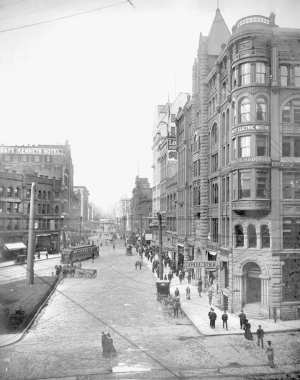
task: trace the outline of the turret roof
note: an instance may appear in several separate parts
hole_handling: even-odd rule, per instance
[[[231,36],[231,34],[223,18],[219,9],[217,9],[216,14],[209,33],[207,43],[207,53],[210,55],[216,55],[218,56],[221,52],[221,45],[223,44],[227,44],[228,41]]]

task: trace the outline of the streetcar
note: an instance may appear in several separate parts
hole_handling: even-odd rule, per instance
[[[61,263],[67,263],[72,264],[79,261],[86,260],[93,258],[95,258],[99,256],[99,250],[98,246],[94,245],[80,245],[82,246],[78,246],[66,248],[62,250],[61,255]]]

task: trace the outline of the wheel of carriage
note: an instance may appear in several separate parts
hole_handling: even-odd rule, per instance
[[[93,275],[94,279],[97,275],[97,272],[96,271]]]
[[[87,272],[85,276],[87,278],[91,278],[92,276],[92,274],[88,272]]]

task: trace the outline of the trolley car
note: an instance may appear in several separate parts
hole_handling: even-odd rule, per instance
[[[73,265],[74,262],[91,259],[91,258],[95,258],[99,256],[99,248],[95,245],[81,245],[83,246],[78,246],[66,248],[62,250],[61,257],[61,263],[69,263]]]

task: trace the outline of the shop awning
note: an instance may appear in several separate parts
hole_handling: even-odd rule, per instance
[[[214,255],[213,256],[217,255],[217,252],[215,251],[208,251],[210,255]]]
[[[10,243],[4,244],[5,248],[10,251],[12,251],[22,249],[27,249],[27,247],[23,244],[25,243],[19,242],[17,243]]]

